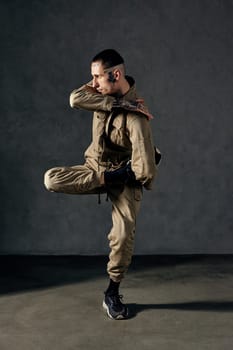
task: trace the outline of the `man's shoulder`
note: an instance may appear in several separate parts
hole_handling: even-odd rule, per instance
[[[143,120],[147,121],[148,119],[146,115],[140,112],[134,111],[127,111],[127,120],[129,123],[138,121],[139,120]]]

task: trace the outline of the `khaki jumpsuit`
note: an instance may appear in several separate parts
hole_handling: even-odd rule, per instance
[[[131,261],[133,251],[136,220],[142,197],[142,188],[151,189],[153,180],[157,171],[154,158],[154,148],[152,140],[150,124],[145,115],[126,110],[113,108],[115,98],[111,96],[94,93],[87,84],[71,93],[70,98],[70,105],[74,108],[82,108],[94,112],[93,119],[92,142],[85,153],[85,161],[83,165],[78,165],[67,167],[58,167],[48,170],[45,174],[44,182],[47,189],[51,191],[73,194],[81,194],[102,193],[107,192],[112,204],[112,228],[108,236],[110,249],[109,261],[107,266],[107,270],[110,278],[116,282],[120,282],[128,268]],[[103,178],[104,170],[114,170],[125,165],[128,160],[131,160],[131,166],[136,178],[142,184],[135,187],[126,185],[114,186],[105,187]],[[135,101],[137,97],[133,78],[127,77],[131,87],[127,94],[122,97],[127,101]]]

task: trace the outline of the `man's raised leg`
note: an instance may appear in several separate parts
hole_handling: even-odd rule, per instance
[[[50,191],[54,192],[58,192],[70,194],[80,194],[97,193],[104,192],[103,182],[103,174],[95,171],[91,169],[85,165],[76,165],[78,166],[63,167],[59,167],[53,168],[47,171],[44,176],[44,183],[46,188]]]

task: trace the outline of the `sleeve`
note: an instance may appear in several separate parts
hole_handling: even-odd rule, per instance
[[[73,90],[70,95],[70,104],[72,108],[78,108],[85,109],[91,111],[111,111],[115,98],[111,96],[107,95],[103,95],[97,92],[92,88],[91,83],[92,82],[90,82],[77,89]]]
[[[146,117],[138,114],[133,116],[128,114],[129,120],[127,127],[129,135],[130,140],[132,145],[132,151],[131,166],[137,180],[141,182],[146,189],[150,190],[152,187],[152,183],[157,173],[157,168],[155,162],[155,156],[154,145],[152,139],[152,134],[151,130],[150,123]]]

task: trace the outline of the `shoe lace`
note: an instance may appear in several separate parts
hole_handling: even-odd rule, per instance
[[[123,299],[123,295],[115,294],[117,295],[113,295],[112,298],[116,304],[119,303],[121,304],[121,300]]]
[[[112,294],[108,294],[112,301],[114,305],[120,305],[121,307],[122,303],[123,295],[114,293]]]
[[[111,298],[113,304],[112,305],[115,311],[120,312],[122,312],[124,310],[125,306],[122,302],[123,296],[124,295],[114,294],[116,295],[112,295]]]

